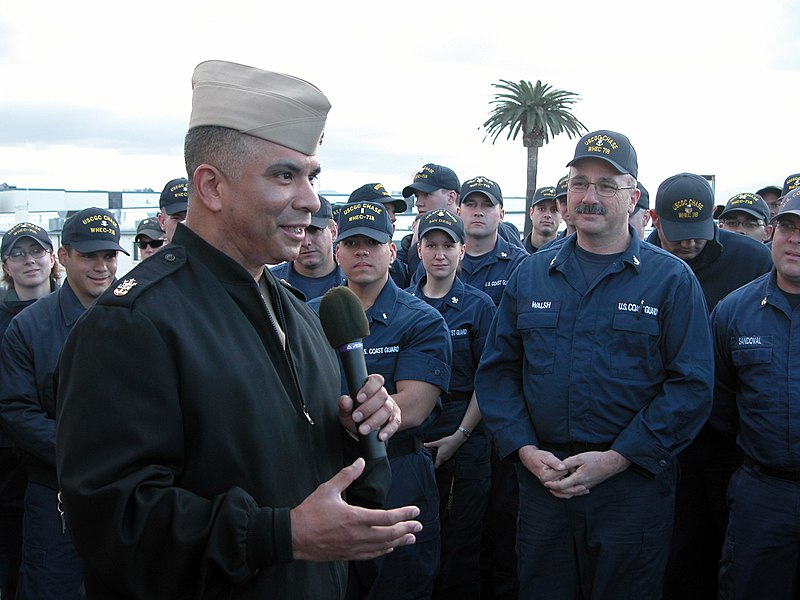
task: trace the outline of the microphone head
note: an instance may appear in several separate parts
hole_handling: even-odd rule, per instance
[[[322,327],[327,338],[332,347],[336,349],[350,342],[367,337],[370,333],[369,324],[360,301],[356,295],[348,287],[338,286],[329,290],[320,301],[319,312]]]

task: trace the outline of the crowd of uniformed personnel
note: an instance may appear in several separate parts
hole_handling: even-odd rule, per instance
[[[406,512],[392,523],[420,521],[394,549],[348,554],[347,573],[330,598],[798,598],[800,555],[800,367],[800,173],[753,193],[744,191],[717,208],[707,179],[679,172],[658,185],[653,202],[638,178],[638,159],[632,142],[619,132],[600,130],[583,135],[557,184],[536,189],[530,206],[531,232],[523,237],[505,218],[501,185],[482,175],[461,182],[452,168],[428,162],[396,199],[379,182],[360,185],[342,206],[317,195],[308,225],[296,228],[299,253],[268,269],[290,292],[273,290],[265,274],[257,287],[287,353],[292,374],[314,355],[290,349],[294,333],[294,293],[315,312],[328,289],[345,284],[357,295],[371,327],[363,348],[368,372],[377,375],[403,420],[386,444],[391,482],[384,488],[379,508]],[[130,581],[93,563],[95,537],[61,499],[62,486],[80,509],[76,465],[67,463],[69,482],[60,481],[62,457],[56,457],[57,397],[76,402],[71,382],[54,385],[55,371],[74,372],[75,358],[57,364],[72,327],[100,298],[109,314],[176,269],[193,253],[213,262],[191,231],[205,232],[216,212],[215,178],[226,177],[217,172],[172,180],[163,188],[160,217],[141,221],[135,240],[151,270],[116,278],[119,228],[111,212],[91,206],[68,219],[57,250],[44,229],[29,223],[18,223],[2,236],[4,294],[0,303],[0,598],[42,598],[139,597],[158,591],[158,581]],[[306,590],[286,563],[342,558],[296,552],[288,558],[276,543],[273,562],[258,563],[246,554],[228,563],[232,549],[187,550],[178,575],[199,581],[184,597],[211,597],[259,578],[257,564],[278,574],[260,589]],[[413,203],[418,213],[412,232],[396,247],[393,223]],[[264,134],[258,141],[313,157],[315,146]],[[89,452],[69,422],[58,430],[58,448]],[[154,524],[119,521],[123,546]],[[125,482],[139,501],[145,503],[173,465],[157,484]],[[261,549],[246,518],[239,534],[247,553]],[[211,525],[192,530],[192,544],[224,536]],[[104,386],[104,355],[79,368],[97,371],[95,386]],[[86,478],[106,497],[128,489]],[[197,277],[214,277],[234,289],[215,266]],[[174,521],[161,509],[152,509],[161,527]],[[108,411],[116,410],[113,384],[107,394]],[[192,200],[205,206],[192,224]],[[272,527],[278,540],[282,525],[276,510]],[[148,549],[158,548],[159,532],[151,532]],[[69,348],[79,354],[86,331]],[[131,457],[138,469],[153,456]],[[199,127],[239,129],[212,121]],[[112,465],[91,477],[111,477]],[[220,512],[227,501],[209,498]],[[123,468],[120,479],[140,476]],[[342,373],[341,395],[349,393]]]

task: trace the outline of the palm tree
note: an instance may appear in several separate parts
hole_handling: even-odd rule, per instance
[[[539,79],[534,86],[528,81],[521,80],[517,83],[502,79],[492,86],[504,91],[497,93],[492,101],[493,107],[489,117],[481,126],[487,131],[484,141],[491,136],[493,145],[504,130],[508,130],[507,139],[516,139],[521,130],[523,144],[528,150],[526,200],[524,236],[528,236],[531,230],[530,207],[536,187],[539,148],[560,133],[566,133],[571,140],[573,136],[579,137],[588,128],[571,113],[571,106],[580,97],[572,92],[556,89],[548,84],[543,84]]]

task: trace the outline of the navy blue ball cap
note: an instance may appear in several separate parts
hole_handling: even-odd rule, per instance
[[[157,217],[151,217],[142,220],[137,227],[135,239],[138,242],[141,236],[146,236],[153,240],[161,239],[165,237],[165,233],[162,228]]]
[[[459,199],[459,204],[462,204],[471,194],[480,193],[485,195],[489,198],[493,205],[503,205],[503,196],[499,185],[494,181],[482,176],[478,176],[466,181],[461,188]]]
[[[119,244],[120,238],[120,229],[116,218],[107,210],[95,207],[91,207],[82,210],[68,218],[63,227],[61,239],[63,246],[69,246],[79,252],[85,254],[103,251],[120,251],[128,255],[130,254]]]
[[[576,162],[584,158],[597,158],[605,161],[612,165],[619,173],[629,174],[636,178],[638,177],[638,165],[636,152],[628,138],[623,134],[608,130],[599,130],[585,134],[576,145],[574,157],[566,166],[571,166]]]
[[[559,179],[555,187],[555,198],[558,199],[562,198],[566,198],[568,190],[568,184],[569,176],[568,174]]]
[[[52,251],[53,247],[52,243],[46,230],[39,226],[28,222],[22,222],[14,225],[3,235],[0,253],[3,257],[8,256],[18,241],[26,237],[34,239],[38,243],[45,249]]]
[[[419,191],[429,193],[441,189],[458,191],[461,186],[458,178],[453,170],[447,167],[433,163],[428,163],[418,170],[414,176],[413,183],[405,187],[402,191],[402,195],[406,198],[415,194]]]
[[[458,216],[445,209],[435,209],[424,213],[420,218],[418,226],[418,236],[421,240],[426,234],[432,231],[439,230],[444,232],[450,236],[456,242],[464,242],[465,238],[464,228],[462,219]]]
[[[187,212],[188,200],[188,179],[181,177],[170,181],[166,184],[160,196],[159,206],[164,209],[167,214],[171,216],[183,212]]]
[[[538,188],[535,192],[530,206],[534,206],[536,205],[544,200],[555,200],[556,196],[556,188],[552,186],[545,186],[547,187]]]
[[[690,239],[699,239],[710,240],[714,238],[714,224],[713,220],[714,204],[713,192],[707,180],[699,175],[688,173],[681,173],[671,176],[662,182],[656,193],[655,210],[666,238],[672,242]]]
[[[763,220],[765,224],[769,222],[770,218],[770,211],[768,206],[762,197],[758,194],[746,193],[741,193],[734,196],[729,200],[724,209],[717,217],[721,219],[735,212],[743,212],[758,219]]]
[[[385,243],[391,240],[393,232],[393,228],[388,211],[384,205],[376,202],[358,202],[344,204],[340,210],[338,221],[338,231],[337,242],[358,235],[364,235],[380,243]]]
[[[323,196],[318,194],[318,198],[320,202],[320,209],[311,216],[311,221],[310,225],[320,229],[324,229],[328,227],[330,223],[330,220],[334,220],[332,207],[329,201]]]
[[[369,183],[363,185],[352,192],[348,200],[349,203],[365,201],[378,202],[382,204],[394,204],[396,213],[404,213],[408,208],[407,203],[404,199],[392,197],[385,187],[382,183]]]
[[[782,192],[781,196],[785,198],[791,191],[800,187],[800,173],[796,173],[788,176],[785,180],[782,188]]]
[[[645,187],[640,183],[642,182],[637,181],[637,188],[640,192],[640,196],[635,207],[635,210],[649,210],[650,206],[649,197],[649,193]]]
[[[755,192],[758,195],[763,197],[766,193],[771,193],[775,194],[780,197],[782,194],[782,187],[775,185],[768,185]]]
[[[800,216],[800,188],[796,188],[789,192],[784,199],[784,202],[780,210],[772,220],[773,223],[778,221],[784,216],[789,214],[797,216]]]

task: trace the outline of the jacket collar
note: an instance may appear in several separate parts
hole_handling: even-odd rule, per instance
[[[623,265],[627,264],[634,268],[637,272],[641,269],[642,259],[642,242],[634,228],[629,225],[628,230],[631,237],[629,245],[622,254],[619,259]],[[551,261],[549,265],[550,270],[556,269],[572,256],[575,252],[575,247],[577,243],[577,235],[572,235],[565,238],[558,251]]]

